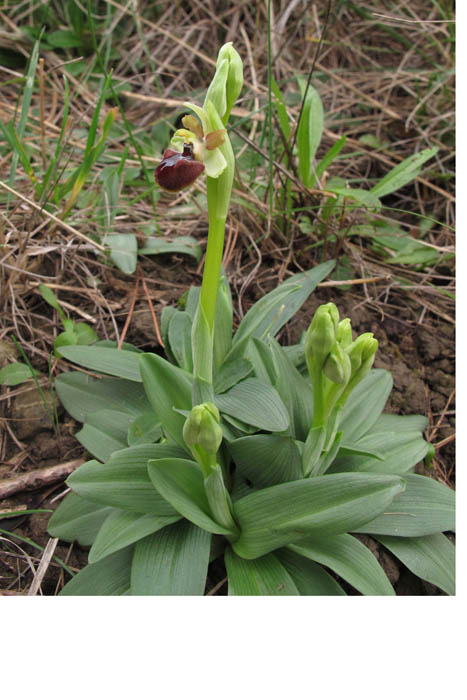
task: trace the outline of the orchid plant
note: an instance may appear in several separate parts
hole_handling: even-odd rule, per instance
[[[223,570],[230,595],[345,595],[349,587],[365,595],[394,595],[394,589],[378,560],[359,536],[369,534],[417,575],[449,593],[454,593],[454,546],[444,532],[454,530],[453,491],[431,478],[414,473],[415,465],[431,451],[421,434],[427,422],[423,416],[399,416],[382,413],[393,383],[389,372],[372,369],[378,341],[368,332],[353,339],[350,319],[341,319],[335,304],[320,305],[300,343],[289,347],[281,346],[274,337],[333,268],[334,261],[324,262],[308,272],[295,274],[251,307],[233,333],[232,299],[226,275],[221,267],[225,227],[234,173],[234,156],[226,128],[228,117],[242,87],[242,61],[231,44],[227,44],[220,50],[215,73],[202,108],[186,103],[196,116],[186,116],[155,172],[158,184],[171,192],[190,185],[203,173],[207,176],[209,231],[202,287],[189,289],[184,310],[166,307],[161,324],[166,356],[141,352],[130,344],[119,350],[108,343],[60,348],[64,357],[102,375],[96,380],[80,372],[63,373],[56,381],[57,394],[69,413],[84,425],[76,436],[93,457],[67,479],[71,490],[50,520],[50,534],[89,547],[89,563],[63,587],[62,595],[201,595],[222,585]]]

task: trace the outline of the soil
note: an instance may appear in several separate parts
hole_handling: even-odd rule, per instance
[[[395,385],[385,411],[404,414],[426,414],[430,421],[426,436],[436,443],[452,436],[454,425],[452,393],[454,389],[454,327],[433,315],[422,325],[414,321],[415,304],[408,303],[402,308],[397,293],[375,308],[357,287],[329,287],[321,286],[311,296],[279,336],[283,343],[296,343],[307,327],[317,306],[332,300],[337,304],[341,317],[350,316],[355,332],[373,331],[380,344],[375,366],[391,370]],[[4,464],[0,466],[0,479],[85,456],[82,448],[73,436],[80,427],[58,406],[59,433],[36,388],[28,385],[11,392],[12,398],[0,403],[2,414],[10,427]],[[164,304],[175,303],[189,285],[199,283],[199,276],[193,265],[180,257],[163,256],[145,263],[145,274],[158,280],[158,316]],[[7,595],[25,595],[32,578],[31,567],[18,557],[22,550],[29,552],[36,566],[41,553],[21,540],[15,540],[21,550],[0,553],[0,588]],[[443,595],[439,589],[417,578],[367,535],[361,537],[375,553],[399,595]],[[2,501],[2,512],[29,509],[55,509],[66,489],[62,482],[31,491],[20,492]],[[48,512],[0,519],[0,528],[45,548],[49,539],[47,532]],[[126,340],[146,350],[155,351],[153,320],[146,302],[142,300],[136,303]],[[448,442],[438,453],[429,470],[422,464],[417,465],[417,470],[454,487],[454,442]],[[247,309],[254,301],[277,284],[279,275],[271,273],[271,261],[267,259],[241,298],[243,310]],[[87,564],[87,549],[79,546],[59,543],[54,553],[75,572]],[[41,587],[42,595],[55,595],[68,577],[59,564],[52,560]],[[216,595],[226,595],[225,571],[219,559],[211,565],[206,592]],[[106,276],[108,287],[105,291],[109,300],[118,298],[124,288],[130,303],[126,278],[112,269]],[[230,277],[234,289],[240,283],[238,269]],[[339,581],[349,595],[360,595],[345,582]],[[252,263],[247,263],[242,275],[245,280]],[[397,314],[384,310],[392,305],[397,306]],[[69,303],[80,302],[71,295]]]

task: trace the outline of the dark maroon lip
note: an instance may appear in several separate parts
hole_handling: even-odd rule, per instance
[[[199,176],[205,169],[204,163],[196,161],[193,157],[191,144],[184,144],[183,154],[171,149],[166,149],[163,156],[163,159],[155,171],[155,180],[160,187],[171,192],[176,192],[184,189],[192,185]]]

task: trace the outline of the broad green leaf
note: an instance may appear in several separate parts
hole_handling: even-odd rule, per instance
[[[205,589],[211,542],[211,534],[186,521],[169,526],[137,543],[134,554],[131,570],[131,595],[190,596],[202,596]]]
[[[78,337],[72,328],[67,328],[64,332],[60,333],[56,338],[54,342],[54,353],[57,358],[62,358],[63,356],[62,352],[59,348],[65,348],[71,346],[76,346],[78,342]],[[70,324],[66,321],[64,322],[68,325],[73,325],[72,321]]]
[[[288,546],[291,550],[332,570],[364,595],[395,595],[394,590],[383,569],[376,558],[367,547],[354,537],[348,534],[341,534],[333,536],[320,538],[309,538]]]
[[[149,460],[148,471],[150,479],[160,495],[179,513],[202,529],[212,533],[230,535],[230,531],[217,523],[213,518],[205,492],[203,478],[200,468],[196,462],[180,458],[168,458],[164,459]]]
[[[78,596],[99,596],[122,595],[127,594],[130,589],[131,564],[133,555],[133,547],[128,547],[108,556],[96,563],[87,565],[64,586],[59,595]]]
[[[257,301],[248,311],[242,320],[236,332],[233,340],[232,359],[235,348],[244,337],[256,337],[261,338],[268,334],[275,336],[278,332],[296,312],[302,305],[320,282],[329,274],[335,265],[335,261],[328,261],[317,266],[310,271],[296,274]]]
[[[180,253],[192,256],[199,262],[202,256],[202,250],[200,245],[193,237],[187,236],[180,236],[172,241],[168,241],[160,237],[155,237],[147,238],[144,247],[139,250],[139,255],[170,254],[176,254]]]
[[[278,432],[286,430],[289,424],[289,416],[286,408],[276,390],[254,378],[249,378],[232,387],[226,394],[216,395],[214,401],[220,411],[253,426],[267,431]]]
[[[137,241],[134,234],[113,234],[106,237],[105,241],[110,251],[110,258],[120,270],[126,274],[133,274],[136,269],[138,250]]]
[[[147,473],[147,464],[149,460],[164,457],[179,457],[185,454],[176,446],[155,444],[135,446],[115,453],[106,464],[101,464],[95,461],[88,462],[74,471],[67,481],[68,485],[79,495],[93,502],[138,513],[147,513],[155,515],[173,515],[175,511],[155,489]]]
[[[126,350],[121,350],[98,346],[77,346],[63,347],[60,352],[67,359],[83,366],[89,369],[136,382],[142,382],[138,363],[140,355],[142,354]]]
[[[383,410],[393,385],[391,374],[387,371],[378,369],[370,372],[354,389],[347,400],[340,416],[339,429],[343,434],[343,443],[353,443],[363,436],[373,427]]]
[[[455,530],[455,493],[448,487],[430,478],[414,474],[405,474],[406,490],[395,497],[389,508],[374,519],[357,528],[348,528],[352,531],[377,535],[391,535],[401,537],[413,537],[429,535],[451,530]]]
[[[178,514],[170,516],[161,516],[128,512],[120,510],[114,510],[106,519],[99,531],[89,553],[89,564],[94,563],[107,556],[156,532],[180,519]]]
[[[379,536],[375,538],[407,566],[409,570],[419,577],[437,586],[450,595],[455,595],[455,546],[444,534],[434,534],[421,537],[404,538],[391,536]]]
[[[55,388],[60,401],[71,416],[80,422],[84,422],[86,415],[95,411],[106,409],[129,412],[127,413],[136,418],[139,414],[152,410],[147,399],[142,384],[122,379],[104,378],[96,380],[81,372],[68,372],[60,375],[55,381]]]
[[[277,371],[277,378],[274,385],[286,407],[291,421],[290,430],[292,435],[298,440],[305,441],[311,426],[313,407],[313,392],[310,384],[300,374],[277,341],[271,339],[271,348]]]
[[[80,322],[73,325],[73,329],[77,337],[77,345],[89,345],[99,340],[98,335],[91,326],[85,323]]]
[[[82,47],[82,40],[72,30],[57,30],[44,35],[47,43],[56,48],[64,49],[65,48],[77,48]]]
[[[103,462],[109,459],[111,454],[128,446],[127,437],[128,429],[131,419],[130,414],[110,409],[101,409],[101,410],[88,414],[82,429],[75,436],[88,452],[90,452],[94,457]]]
[[[301,480],[273,486],[250,494],[234,503],[234,517],[241,530],[240,538],[231,545],[240,557],[254,558],[287,544],[298,541],[308,536],[327,536],[354,530],[388,508],[395,496],[404,489],[404,481],[399,477],[368,474],[337,474]]]
[[[287,548],[281,548],[274,553],[289,573],[301,595],[318,596],[324,596],[347,595],[334,578],[330,574],[317,564]]]
[[[418,176],[424,163],[431,158],[438,152],[438,147],[428,149],[424,149],[419,152],[407,158],[402,162],[396,166],[383,177],[371,190],[373,194],[380,198],[401,188]]]
[[[63,540],[71,542],[76,541],[83,546],[87,546],[92,544],[102,524],[107,517],[113,510],[112,508],[89,502],[71,491],[60,504],[49,520],[47,528],[52,537],[58,537]]]
[[[360,444],[367,448],[373,445],[377,448],[377,456],[361,454],[340,454],[334,462],[330,471],[336,473],[356,471],[361,472],[369,472],[401,475],[410,470],[420,461],[424,458],[429,448],[429,444],[424,440],[419,432],[405,432],[397,433],[390,432],[386,433],[370,433],[362,439],[352,444],[351,448],[357,449]]]
[[[191,410],[192,405],[191,398],[191,383],[184,372],[171,364],[156,354],[145,353],[140,356],[140,368],[145,390],[148,398],[156,415],[168,437],[185,449],[185,443],[183,439],[183,428],[186,418],[173,409]]]
[[[15,386],[24,382],[31,378],[33,374],[29,366],[20,362],[14,362],[3,367],[0,371],[0,385],[5,384],[8,386]]]
[[[188,313],[177,310],[172,316],[168,328],[168,339],[172,354],[177,364],[188,372],[192,373],[193,369],[193,362],[191,336],[192,325],[192,321]]]
[[[326,189],[343,198],[357,202],[357,206],[360,205],[371,211],[379,211],[382,205],[378,197],[371,192],[367,190],[347,188],[334,187]],[[350,210],[356,206],[348,203],[346,205],[346,209]]]
[[[322,103],[319,94],[313,87],[309,86],[304,106],[298,127],[297,137],[298,157],[298,170],[299,176],[305,186],[310,188],[312,181],[312,174],[311,169],[312,163],[321,140],[324,124],[324,112]]]
[[[232,334],[233,312],[231,293],[226,276],[223,270],[219,283],[215,314],[214,331],[214,370],[221,367],[232,346]]]
[[[419,415],[412,415],[404,416],[393,414],[383,413],[373,425],[371,433],[390,432],[421,432],[425,430],[428,424],[428,420],[425,416]]]
[[[256,559],[248,560],[237,556],[233,550],[227,547],[225,554],[225,561],[228,579],[228,594],[239,596],[288,596],[300,594],[291,576],[275,555],[271,553]]]
[[[268,342],[254,337],[248,342],[246,352],[247,357],[253,366],[255,375],[259,380],[266,384],[270,384],[274,386],[277,380],[277,370],[273,355],[272,350]]]
[[[215,375],[214,380],[214,390],[216,394],[221,394],[229,390],[230,388],[249,376],[253,371],[253,365],[246,359],[239,359],[224,363]]]
[[[129,426],[127,439],[130,446],[142,444],[151,444],[158,441],[162,435],[161,425],[153,411],[149,411],[142,414],[133,420]]]
[[[345,144],[346,136],[344,135],[333,145],[325,155],[319,162],[315,168],[316,176],[320,177],[325,171],[337,156],[340,152]],[[314,176],[312,176],[310,186],[313,187],[315,182]]]
[[[294,480],[303,479],[300,450],[291,436],[265,435],[261,434],[243,437],[229,443],[229,449],[239,473],[256,487],[263,488]]]

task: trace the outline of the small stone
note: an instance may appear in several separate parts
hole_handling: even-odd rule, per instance
[[[46,389],[42,389],[42,393],[35,387],[17,395],[13,399],[10,413],[10,417],[13,422],[13,429],[18,439],[23,440],[32,436],[39,430],[46,430],[54,428],[54,407],[52,393]],[[43,396],[47,404],[47,409],[44,403]]]

